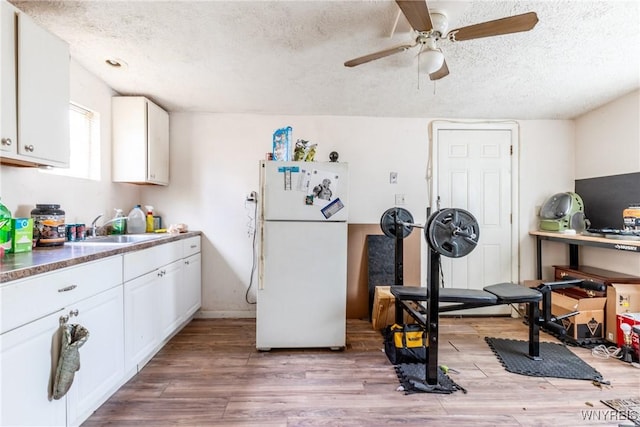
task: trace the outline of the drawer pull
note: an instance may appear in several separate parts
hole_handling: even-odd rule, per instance
[[[184,265],[189,265],[190,263],[188,260],[184,262],[186,264]]]
[[[197,248],[197,245],[193,244],[195,245],[190,245],[191,250],[192,249]]]
[[[76,288],[78,286],[76,285],[71,285],[60,289],[58,289],[58,292],[65,292],[70,291]]]

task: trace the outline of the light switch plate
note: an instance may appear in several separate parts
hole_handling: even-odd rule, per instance
[[[404,205],[405,203],[405,195],[403,194],[396,194],[395,197],[395,204],[398,205]]]
[[[390,175],[389,180],[390,184],[397,184],[397,172],[390,172]]]

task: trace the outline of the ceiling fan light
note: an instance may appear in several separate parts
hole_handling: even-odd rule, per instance
[[[420,53],[420,69],[428,74],[431,74],[439,70],[442,66],[444,62],[444,56],[442,52],[438,50],[430,50],[425,50]]]

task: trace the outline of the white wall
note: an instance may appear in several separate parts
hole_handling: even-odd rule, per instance
[[[540,207],[549,196],[559,192],[574,191],[574,174],[575,130],[573,121],[560,121],[547,120],[543,121],[520,121],[520,174],[519,183],[520,205],[520,280],[535,279],[535,239],[528,235],[528,231],[538,229],[538,212]],[[552,264],[568,264],[568,251],[562,245],[552,246],[543,242],[543,279],[553,279]]]
[[[254,205],[245,201],[245,197],[251,190],[258,190],[258,160],[271,150],[271,135],[276,128],[292,125],[293,139],[302,138],[319,144],[316,160],[326,161],[330,151],[339,151],[341,161],[350,163],[350,188],[349,221],[353,223],[378,223],[383,211],[394,205],[394,194],[406,194],[406,206],[413,214],[416,222],[424,222],[427,203],[426,165],[428,158],[428,129],[431,119],[311,116],[278,116],[181,113],[171,114],[171,184],[167,187],[142,186],[110,183],[110,99],[114,92],[72,60],[72,100],[101,113],[102,165],[102,181],[96,182],[44,174],[35,169],[0,166],[1,198],[14,215],[27,215],[36,203],[60,203],[70,222],[88,222],[98,213],[111,214],[114,207],[128,209],[137,203],[154,205],[166,224],[184,222],[192,229],[203,231],[203,310],[205,316],[254,316],[254,306],[245,303],[245,293],[250,282],[253,252],[250,231]],[[535,244],[528,231],[536,228],[537,210],[547,197],[556,192],[572,190],[574,177],[587,177],[576,172],[591,158],[585,160],[585,146],[602,140],[594,129],[608,128],[614,137],[607,140],[616,144],[609,151],[635,153],[629,169],[618,173],[639,171],[640,160],[631,139],[638,143],[638,92],[572,121],[520,121],[519,231],[520,245],[520,279],[535,278]],[[610,269],[640,275],[640,257],[634,254],[593,249],[582,253],[583,263]],[[551,264],[567,264],[566,246],[547,244],[544,251],[545,278],[549,277]],[[389,184],[390,171],[398,172],[398,184]],[[255,287],[249,295],[253,301]]]
[[[3,202],[16,217],[29,217],[31,211],[37,203],[59,203],[65,212],[67,222],[72,223],[84,222],[88,224],[97,214],[104,213],[110,218],[115,207],[129,208],[137,203],[140,196],[140,188],[130,184],[111,184],[111,97],[115,92],[76,62],[71,60],[71,100],[100,114],[101,160],[101,182],[67,177],[45,173],[36,168],[24,168],[0,165],[0,194]]]
[[[601,107],[576,118],[576,179],[580,179],[640,172],[640,90],[637,90]],[[580,252],[581,264],[640,276],[640,257],[638,253],[615,251],[597,248],[582,248]]]
[[[317,161],[327,161],[329,152],[339,151],[340,160],[350,164],[350,188],[349,221],[353,223],[378,223],[383,212],[394,204],[396,193],[406,194],[406,208],[412,212],[416,222],[424,222],[427,199],[426,167],[428,158],[428,127],[431,119],[311,116],[276,116],[178,113],[171,115],[171,184],[167,187],[144,187],[143,202],[154,205],[166,223],[185,222],[192,229],[203,230],[203,316],[254,316],[254,306],[245,303],[245,293],[251,277],[252,255],[252,241],[248,234],[254,205],[245,202],[245,197],[251,190],[258,190],[258,160],[271,150],[271,137],[275,129],[289,125],[293,127],[293,139],[301,138],[318,144]],[[550,193],[572,189],[573,169],[573,123],[569,121],[526,121],[521,124],[521,183],[520,209],[523,225],[520,238],[524,248],[523,259],[525,278],[534,278],[533,239],[527,233],[535,222],[535,209]],[[389,184],[390,171],[398,172],[398,184]],[[255,281],[249,298],[254,301]],[[548,151],[555,151],[555,156],[546,156]]]
[[[576,119],[576,174],[575,179],[581,179],[640,172],[640,90],[636,90],[605,105],[581,116]]]

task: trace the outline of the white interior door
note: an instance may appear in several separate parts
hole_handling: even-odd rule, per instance
[[[517,243],[514,239],[517,234],[512,219],[517,217],[514,212],[517,198],[514,168],[515,158],[514,151],[517,147],[516,128],[512,126],[502,127],[491,125],[467,125],[467,128],[434,127],[434,178],[432,211],[436,211],[438,200],[441,208],[460,208],[469,211],[478,221],[480,231],[478,245],[469,255],[461,258],[440,257],[444,286],[450,288],[481,289],[488,285],[504,282],[517,281]],[[476,310],[467,310],[459,314],[509,314],[509,306],[495,306]]]

